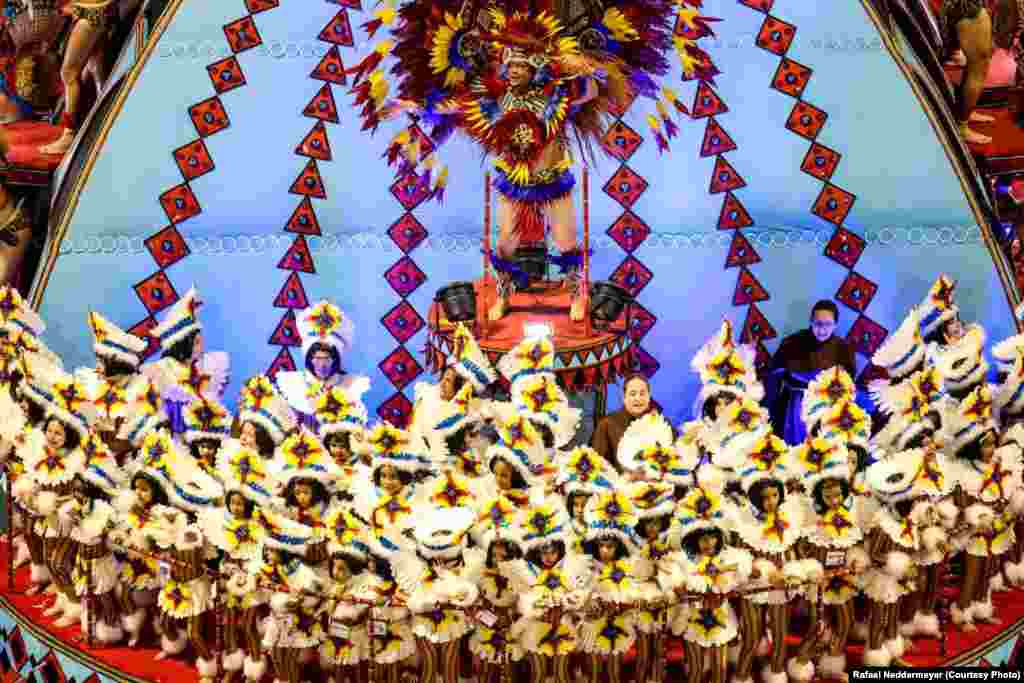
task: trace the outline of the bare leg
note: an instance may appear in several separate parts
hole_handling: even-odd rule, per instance
[[[735,671],[735,677],[737,681],[744,681],[751,678],[757,646],[764,634],[764,622],[761,607],[748,600],[739,600],[740,635],[741,639],[739,656]]]
[[[64,131],[58,140],[40,149],[41,154],[62,155],[69,149],[74,138],[75,130],[83,113],[80,109],[82,90],[82,75],[84,68],[103,34],[103,27],[95,25],[83,20],[78,20],[73,27],[67,43],[61,74],[65,95],[65,112],[62,124]]]
[[[495,251],[497,257],[504,260],[512,259],[519,244],[520,238],[517,228],[517,205],[499,193],[496,194],[498,201],[497,211],[499,224],[499,233]],[[498,273],[497,297],[488,314],[490,320],[495,321],[504,317],[512,290],[512,283],[507,274]]]
[[[771,605],[767,608],[770,614],[770,627],[773,638],[771,660],[771,668],[774,673],[780,673],[786,671],[786,645],[785,640],[788,630],[788,604]]]
[[[560,253],[564,254],[579,249],[576,223],[577,219],[573,193],[564,197],[550,202],[545,208],[545,214],[550,225],[551,237]],[[579,321],[584,317],[584,294],[580,289],[580,272],[570,272],[566,279],[567,286],[571,287],[573,295],[570,312],[570,320]]]
[[[961,132],[966,142],[973,144],[986,144],[991,142],[991,138],[976,132],[969,128],[969,122],[983,90],[992,56],[992,31],[991,18],[986,9],[982,9],[975,19],[966,19],[958,23],[956,28],[959,41],[968,61],[960,91],[959,114],[958,118]]]

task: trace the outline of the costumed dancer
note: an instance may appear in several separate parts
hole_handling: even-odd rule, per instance
[[[366,431],[368,412],[360,397],[339,385],[319,394],[314,407],[316,420],[318,424],[317,432],[321,439],[325,448],[338,467],[349,471],[359,464],[361,456],[365,455]]]
[[[894,409],[888,393],[922,372],[934,368],[934,364],[928,362],[927,350],[921,335],[921,327],[918,309],[912,308],[894,333],[886,339],[871,358],[872,364],[885,370],[887,378],[871,382],[868,387],[869,394],[877,409],[872,425],[873,433],[880,432],[886,425]],[[935,390],[942,391],[941,381]]]
[[[973,390],[986,381],[989,366],[984,357],[984,348],[986,340],[985,330],[978,325],[971,325],[956,345],[947,348],[937,357],[936,366],[943,381],[943,386],[948,396],[946,402],[963,401]]]
[[[865,574],[862,589],[869,602],[868,640],[863,657],[864,666],[883,667],[892,664],[903,666],[901,658],[907,646],[900,632],[900,600],[916,588],[917,568],[914,558],[920,548],[920,529],[918,523],[931,504],[915,482],[923,465],[923,452],[915,449],[905,451],[892,458],[876,462],[867,471],[867,484],[879,506],[872,519],[861,528],[868,530],[868,539],[865,545],[872,564]]]
[[[956,284],[948,275],[943,274],[938,277],[919,307],[921,330],[930,363],[937,364],[947,351],[957,346],[964,337],[972,330],[981,327],[975,324],[965,325],[960,317],[960,311],[954,300]]]
[[[720,411],[737,399],[745,396],[755,401],[761,401],[764,397],[764,387],[757,379],[755,367],[755,351],[748,345],[735,345],[733,338],[732,324],[724,319],[719,331],[705,343],[691,361],[691,368],[699,374],[702,385],[694,406],[693,417],[710,425],[718,418]]]
[[[25,472],[19,445],[24,440],[27,428],[26,411],[19,403],[18,386],[22,378],[20,355],[15,344],[4,334],[0,339],[0,470],[0,485],[6,492],[9,483],[12,491]],[[10,509],[12,517],[9,521],[9,530],[14,536],[13,547],[7,549],[14,554],[11,563],[15,569],[30,563],[31,559],[24,514],[16,504],[16,500],[12,497]],[[4,536],[0,543],[6,543],[8,537]]]
[[[182,435],[186,429],[182,413],[185,406],[199,398],[220,400],[230,369],[228,355],[224,352],[206,352],[201,324],[197,316],[203,302],[195,288],[192,288],[170,308],[161,322],[153,328],[150,334],[159,341],[163,354],[160,360],[142,366],[141,372],[151,379],[164,399],[164,409],[167,414],[172,435]]]
[[[324,595],[326,586],[316,572],[300,560],[307,552],[306,546],[313,539],[312,528],[285,518],[277,528],[268,528],[261,553],[262,563],[258,570],[257,584],[259,589],[269,593],[270,614],[263,624],[262,651],[268,651],[273,665],[275,680],[285,683],[300,683],[304,667],[311,653],[318,650],[324,639],[322,616],[325,610]],[[247,667],[246,676],[248,680],[257,681],[256,672]]]
[[[587,526],[584,514],[588,502],[593,495],[614,490],[620,483],[617,471],[593,449],[584,445],[571,450],[558,466],[559,478],[556,488],[561,491],[565,499],[565,507],[569,514],[573,536],[572,549],[578,553],[583,553],[583,542],[587,532]]]
[[[486,559],[480,549],[467,549],[468,533],[475,519],[474,511],[464,507],[418,509],[422,517],[415,529],[415,551],[401,553],[392,560],[395,575],[403,591],[408,595],[407,606],[413,617],[413,629],[420,655],[420,683],[434,683],[439,676],[445,683],[463,683],[460,674],[460,650],[464,638],[472,629],[472,622],[467,610],[475,603],[479,593],[478,581]]]
[[[124,409],[127,404],[125,397],[129,385],[137,375],[142,355],[149,346],[146,341],[121,329],[92,310],[89,314],[89,323],[94,339],[93,349],[96,359],[96,369],[83,369],[76,372],[76,377],[84,386],[98,413],[93,429],[97,431],[113,454],[120,466],[124,465],[132,449],[132,443],[116,438],[124,422]]]
[[[957,604],[952,608],[953,622],[966,631],[976,630],[975,622],[998,623],[991,600],[992,578],[997,572],[1002,557],[1014,544],[1013,516],[1007,508],[1020,485],[1019,451],[1012,445],[997,450],[996,426],[992,418],[991,388],[987,384],[976,388],[957,406],[949,405],[943,419],[947,452],[952,458],[952,468],[958,485],[957,498],[967,530],[958,541],[964,552],[964,578]]]
[[[108,542],[108,534],[115,526],[115,511],[109,502],[125,485],[125,477],[101,437],[96,433],[89,435],[85,450],[88,455],[88,462],[84,470],[73,481],[73,498],[58,510],[62,522],[71,528],[71,537],[79,546],[76,563],[72,575],[76,593],[84,606],[81,616],[82,631],[102,644],[118,643],[124,637],[119,606],[115,591],[120,582],[120,570]]]
[[[224,441],[230,438],[232,417],[228,410],[218,402],[207,398],[200,398],[187,405],[183,412],[185,426],[184,439],[196,465],[213,478],[220,479],[224,472],[218,468],[218,455]]]
[[[994,410],[1003,429],[999,445],[1014,443],[1024,449],[1024,348],[1014,346],[1015,350],[1008,350],[1009,344],[1018,344],[1024,339],[1024,335],[1015,335],[1021,339],[1012,338],[1002,342],[993,349],[993,355],[1001,365],[1004,376],[1001,383],[994,393]],[[1005,565],[1004,571],[1009,585],[1016,586],[1024,584],[1024,518],[1018,513],[1015,529],[1015,542],[1010,559]],[[1006,360],[1013,354],[1018,354],[1012,362]]]
[[[551,364],[538,365],[514,356],[509,363],[504,356],[501,362],[501,372],[510,381],[511,393],[511,405],[518,414],[526,418],[541,432],[545,450],[559,451],[568,447],[576,435],[580,422],[582,411],[571,406],[566,395],[559,385]],[[531,346],[535,343],[527,340],[525,346]]]
[[[585,551],[591,558],[590,574],[592,583],[589,591],[587,608],[579,633],[579,649],[589,655],[589,665],[592,683],[596,683],[603,678],[600,673],[606,670],[608,683],[620,683],[623,679],[623,657],[636,641],[636,604],[640,598],[631,555],[637,546],[634,530],[638,520],[632,501],[623,493],[610,492],[597,495],[589,501],[585,514],[588,528],[584,544]]]
[[[236,440],[228,440],[219,451],[216,467],[225,491],[223,506],[204,512],[198,521],[208,542],[221,551],[220,574],[226,581],[218,584],[218,589],[227,592],[222,604],[224,625],[222,666],[224,671],[223,683],[229,683],[241,671],[249,682],[257,682],[266,668],[261,649],[259,628],[261,608],[269,597],[256,586],[255,578],[249,571],[252,564],[258,562],[268,528],[279,526],[281,522],[272,510],[273,482],[268,462],[255,450],[243,446]]]
[[[802,453],[819,453],[821,449],[828,450],[828,444],[820,440],[796,448],[792,454],[782,439],[771,433],[770,428],[762,428],[757,439],[748,451],[738,457],[747,463],[738,472],[746,504],[732,509],[734,529],[743,549],[753,557],[749,587],[763,590],[744,595],[739,601],[741,643],[737,671],[738,681],[750,681],[754,658],[763,637],[772,641],[769,662],[763,674],[766,683],[785,683],[788,677],[798,681],[809,681],[813,676],[814,668],[811,661],[791,659],[787,668],[785,642],[789,627],[788,603],[791,599],[786,590],[787,586],[804,582],[813,569],[799,559],[796,544],[804,530],[799,493],[787,493],[787,485],[796,475],[793,461]]]
[[[219,483],[194,464],[186,451],[164,429],[147,434],[132,467],[132,482],[146,481],[152,498],[156,490],[162,489],[170,508],[158,522],[160,531],[152,537],[169,565],[169,575],[165,576],[157,600],[161,615],[156,623],[161,636],[161,652],[156,655],[157,659],[181,655],[191,643],[202,683],[210,683],[218,673],[218,662],[213,649],[213,621],[207,618],[214,605],[213,583],[205,568],[209,548],[200,527],[189,520],[190,515],[197,515],[216,505],[216,501],[223,498],[223,490]]]
[[[498,441],[486,451],[484,464],[491,476],[484,479],[484,493],[481,497],[482,504],[478,506],[478,514],[481,519],[495,516],[501,519],[515,510],[523,511],[533,502],[544,496],[547,486],[545,475],[550,463],[543,442],[543,436],[527,418],[520,414],[509,404],[503,403],[495,406]]]
[[[330,581],[327,588],[326,631],[319,653],[320,665],[329,683],[371,683],[367,661],[370,657],[369,608],[360,599],[373,577],[369,567],[373,559],[369,543],[369,531],[364,523],[344,508],[335,507],[328,518],[330,565]]]
[[[352,398],[359,400],[370,388],[370,381],[368,377],[346,373],[343,367],[344,356],[353,349],[354,335],[354,323],[338,307],[323,299],[302,312],[297,319],[298,330],[301,338],[305,369],[300,371],[284,371],[277,374],[275,379],[282,396],[299,415],[300,422],[311,430],[316,430],[315,407],[317,398],[325,391],[337,386],[344,388]]]
[[[797,655],[804,662],[809,661],[818,650],[823,650],[817,660],[817,675],[827,680],[847,681],[846,646],[855,621],[853,598],[858,594],[863,573],[871,564],[864,547],[863,523],[865,510],[860,497],[851,495],[852,469],[842,447],[844,439],[835,437],[827,426],[824,438],[840,446],[815,448],[819,440],[809,443],[795,460],[806,494],[800,502],[804,505],[802,532],[803,538],[798,547],[801,557],[818,562],[828,574],[820,591],[823,613],[814,611],[819,620],[810,627]],[[819,628],[818,623],[826,623],[826,628]]]
[[[331,492],[335,483],[343,474],[314,435],[302,428],[284,440],[280,445],[272,465],[275,471],[276,487],[284,501],[287,514],[296,521],[312,529],[312,537],[307,544],[304,560],[307,565],[316,570],[322,581],[326,581],[329,571],[328,562],[326,517],[331,505]]]
[[[54,507],[45,512],[44,552],[46,565],[58,592],[55,604],[43,613],[47,616],[59,616],[54,624],[62,628],[77,622],[81,614],[81,605],[77,599],[72,573],[76,560],[79,545],[71,536],[71,529],[58,518],[57,511],[71,494],[73,479],[85,469],[85,455],[81,447],[88,434],[88,424],[94,417],[92,404],[87,400],[83,387],[70,375],[39,354],[29,354],[25,360],[30,389],[47,413],[42,426],[44,439],[30,441],[36,448],[24,455],[26,470],[31,472],[40,486],[55,494]]]
[[[505,671],[511,678],[513,669],[523,658],[525,653],[517,640],[510,638],[509,632],[516,619],[516,605],[520,597],[515,588],[509,572],[513,562],[523,558],[520,528],[515,524],[519,509],[510,506],[502,508],[492,506],[486,516],[479,516],[471,532],[472,539],[485,552],[485,563],[480,576],[477,619],[477,624],[469,641],[469,648],[477,662],[480,683],[501,683]]]
[[[558,683],[570,683],[570,658],[577,650],[579,614],[585,605],[590,577],[587,557],[574,552],[571,547],[568,516],[561,502],[553,498],[537,502],[521,513],[517,521],[523,541],[524,559],[512,562],[506,571],[519,598],[518,610],[520,617],[510,630],[510,636],[519,642],[529,656],[532,683],[544,683],[552,677]]]
[[[673,612],[672,633],[683,638],[686,651],[688,683],[700,683],[706,670],[710,672],[712,683],[725,683],[727,667],[727,647],[738,635],[738,621],[727,595],[748,582],[753,560],[747,552],[728,546],[725,540],[729,524],[724,508],[725,502],[719,489],[695,487],[679,505],[673,523],[681,543],[677,581],[673,588],[679,598],[686,603]]]
[[[157,539],[166,534],[166,517],[174,514],[165,482],[160,478],[155,478],[131,462],[126,465],[129,486],[114,499],[113,504],[117,512],[115,529],[111,533],[111,541],[119,547],[121,596],[122,602],[122,625],[128,637],[128,647],[135,647],[139,642],[146,623],[155,623],[152,617],[162,582],[160,566],[155,555],[158,550]],[[155,432],[167,422],[162,399],[152,382],[144,377],[138,377],[127,390],[125,418],[117,438],[130,442],[135,450],[141,448],[149,435]]]

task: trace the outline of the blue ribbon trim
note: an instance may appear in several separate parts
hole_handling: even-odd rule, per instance
[[[181,331],[193,325],[199,325],[195,318],[190,317],[186,317],[160,334],[159,338],[161,342],[177,334]]]
[[[526,203],[548,203],[568,196],[575,186],[576,180],[571,171],[567,170],[563,172],[550,182],[524,185],[513,182],[504,172],[496,169],[495,189],[509,200]]]
[[[931,312],[922,319],[919,324],[921,328],[928,329],[945,311],[935,308]]]

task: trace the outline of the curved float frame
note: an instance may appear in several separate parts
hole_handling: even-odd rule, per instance
[[[966,168],[965,159],[973,166],[971,154],[962,141],[949,133],[948,126],[944,126],[941,119],[951,116],[948,112],[936,110],[916,78],[915,66],[908,62],[899,46],[894,41],[888,27],[871,0],[860,0],[861,5],[874,27],[887,52],[899,68],[927,117],[957,177],[996,269],[1013,318],[1018,331],[1024,331],[1024,323],[1012,314],[1021,301],[1021,294],[1018,290],[1014,276],[1003,252],[992,233],[992,227],[983,205],[989,203],[988,198],[979,198],[969,177],[981,178],[976,168]]]
[[[73,184],[70,189],[67,203],[59,216],[51,217],[47,247],[44,251],[29,295],[30,306],[38,310],[60,252],[60,248],[72,220],[80,198],[97,160],[104,149],[107,138],[135,84],[167,29],[186,0],[170,0],[152,31],[136,62],[123,77],[125,82],[105,118],[99,123],[100,129],[92,146],[86,153],[81,172],[72,179]],[[54,188],[54,197],[58,189]]]

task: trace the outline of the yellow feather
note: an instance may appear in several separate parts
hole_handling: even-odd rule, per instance
[[[605,13],[602,21],[615,40],[621,42],[635,41],[639,38],[639,34],[622,12],[616,8],[613,7],[608,9]]]
[[[662,91],[663,96],[671,103],[675,104],[674,103],[678,101],[678,97],[675,91],[671,88],[667,86],[663,86]]]
[[[381,20],[384,25],[390,26],[393,22],[397,13],[392,2],[387,2],[383,7],[377,10],[374,14],[374,16]]]
[[[444,187],[447,185],[448,171],[448,166],[443,166],[440,171],[438,175],[435,187]]]
[[[370,92],[371,97],[379,107],[387,97],[389,92],[389,84],[382,74],[380,79],[371,83]]]
[[[682,5],[678,11],[678,17],[688,28],[693,29],[697,27],[695,20],[699,13],[697,9]]]
[[[374,51],[381,55],[383,57],[387,56],[390,53],[394,46],[393,42],[389,40],[385,40],[375,45]]]
[[[504,29],[507,23],[507,18],[505,14],[497,9],[493,8],[489,10],[489,12],[491,18],[491,22],[495,31]]]
[[[416,163],[420,155],[420,143],[418,138],[407,145],[405,147],[403,151],[406,158],[409,163]]]
[[[675,48],[679,56],[682,68],[687,77],[692,76],[696,70],[699,61],[689,55],[688,48],[696,45],[693,41],[683,38],[677,35],[674,39]]]
[[[433,169],[436,165],[436,157],[432,154],[422,162],[422,166],[426,169]]]
[[[660,116],[665,119],[669,118],[668,112],[664,104],[660,99],[656,103],[656,108]]]
[[[461,69],[453,68],[446,73],[445,80],[445,87],[453,87],[458,86],[464,83],[466,74]]]
[[[396,135],[392,140],[392,145],[399,145],[403,146],[409,143],[411,135],[408,129],[404,129]]]
[[[453,15],[447,11],[445,14],[445,22],[450,29],[457,30],[463,28],[464,24],[461,15]]]
[[[660,128],[660,122],[658,118],[651,114],[648,114],[646,117],[647,122],[653,131],[657,132]]]

